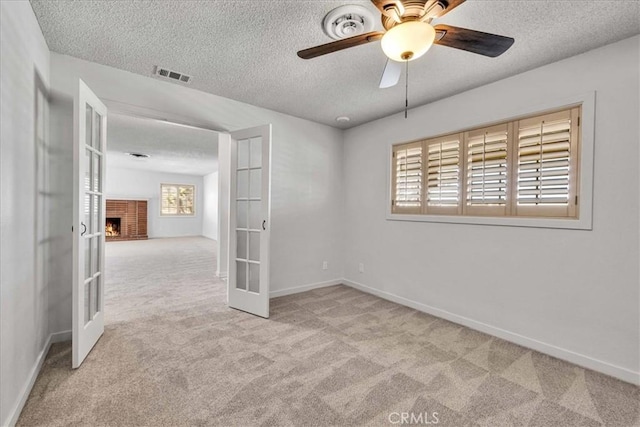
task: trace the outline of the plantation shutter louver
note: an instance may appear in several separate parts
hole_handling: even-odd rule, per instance
[[[506,215],[508,207],[508,165],[509,161],[508,144],[508,125],[504,124],[467,132],[466,142],[467,156],[466,179],[466,213],[472,215]]]
[[[393,163],[392,167],[393,173],[393,197],[392,212],[397,213],[420,213],[422,205],[422,181],[423,177],[422,164],[422,143],[418,142],[394,147]]]
[[[573,109],[519,121],[517,128],[517,178],[516,215],[555,216],[559,217],[576,216],[577,175],[577,120],[579,108]]]
[[[426,214],[456,214],[461,213],[461,163],[462,159],[460,154],[462,134],[457,134],[426,141],[426,166],[427,170],[426,201]]]

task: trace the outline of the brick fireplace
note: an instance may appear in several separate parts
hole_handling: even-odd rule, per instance
[[[143,240],[148,238],[147,231],[147,200],[107,200],[106,202],[106,216],[105,233],[106,241],[139,240]]]

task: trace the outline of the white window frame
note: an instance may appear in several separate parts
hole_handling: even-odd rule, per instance
[[[161,217],[192,217],[196,216],[196,184],[182,184],[164,183],[160,183],[160,199],[159,201],[160,209],[159,209]],[[162,190],[164,186],[169,187],[193,187],[193,208],[191,214],[183,214],[179,213],[179,208],[178,213],[174,214],[167,214],[163,213],[163,199]]]
[[[581,106],[580,132],[581,136],[579,166],[579,218],[559,218],[498,216],[494,217],[485,216],[419,214],[392,213],[392,201],[393,197],[391,161],[387,161],[387,187],[388,191],[385,211],[387,220],[464,224],[509,226],[522,227],[593,230],[593,200],[594,151],[595,143],[595,105],[596,91],[550,100],[540,104],[512,109],[513,113],[511,117],[497,117],[495,122],[474,123],[464,128],[469,129],[487,127],[496,124],[515,121],[524,118],[569,108]],[[392,159],[394,142],[390,142],[388,146],[388,154],[387,159]],[[461,129],[450,129],[449,132],[438,133],[441,135],[459,133]],[[420,139],[431,139],[439,135],[431,135]]]

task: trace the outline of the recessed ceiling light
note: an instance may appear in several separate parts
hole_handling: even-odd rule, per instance
[[[336,121],[340,123],[345,123],[350,121],[350,118],[346,116],[340,116],[336,118]]]
[[[141,153],[137,153],[134,152],[130,153],[124,153],[135,158],[142,159],[151,157],[149,156],[151,155]]]

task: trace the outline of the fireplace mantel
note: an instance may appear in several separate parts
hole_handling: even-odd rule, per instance
[[[106,212],[105,235],[109,231],[110,235],[106,235],[106,241],[139,240],[143,240],[148,239],[147,230],[147,200],[138,200],[106,199]],[[119,227],[116,226],[119,221]]]

